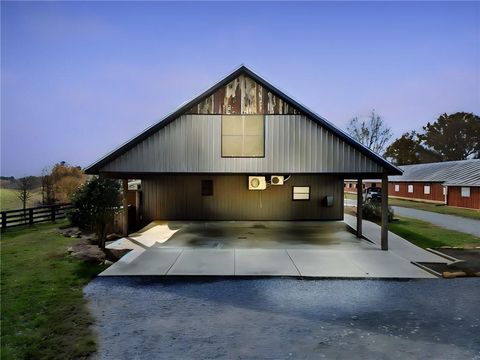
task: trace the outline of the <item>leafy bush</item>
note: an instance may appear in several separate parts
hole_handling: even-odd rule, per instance
[[[381,221],[381,201],[377,199],[369,199],[364,201],[362,205],[362,214],[364,219],[374,221]],[[394,215],[393,209],[390,205],[388,208],[388,220],[389,222],[393,221]]]
[[[108,228],[113,222],[114,216],[119,210],[121,203],[120,185],[118,181],[113,179],[104,179],[96,177],[81,186],[72,196],[72,204],[73,208],[68,214],[68,218],[72,224],[81,228],[88,228],[96,232],[99,240],[100,247],[104,248]]]

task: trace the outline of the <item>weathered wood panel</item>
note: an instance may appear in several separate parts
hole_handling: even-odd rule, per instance
[[[248,177],[244,175],[163,175],[155,177],[149,177],[142,179],[142,185],[144,202],[143,207],[144,220],[149,221],[158,219],[165,220],[310,220],[343,220],[343,179],[337,176],[323,175],[294,175],[282,186],[271,186],[262,191],[254,191],[248,190]],[[292,201],[292,186],[310,186],[310,201]],[[213,196],[201,196],[201,180],[213,180]],[[328,195],[333,195],[334,203],[332,207],[325,206],[324,197]]]
[[[299,114],[300,112],[282,99],[276,96],[251,78],[245,75],[240,76],[201,101],[187,112],[189,114],[293,114]]]

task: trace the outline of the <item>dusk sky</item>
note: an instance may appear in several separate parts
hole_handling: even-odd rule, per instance
[[[1,2],[1,174],[5,176],[39,175],[43,168],[63,160],[74,165],[87,166],[132,137],[243,63],[299,101],[344,130],[348,120],[355,116],[366,117],[374,108],[398,136],[407,131],[418,130],[429,121],[434,121],[441,113],[461,111],[480,113],[480,3],[415,2],[395,3],[326,2],[290,3],[221,3],[99,2],[51,3]]]

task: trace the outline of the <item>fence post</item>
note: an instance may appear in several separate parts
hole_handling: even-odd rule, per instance
[[[2,212],[2,231],[6,229],[7,225],[7,214],[6,212]]]
[[[51,208],[51,221],[54,222],[55,222],[56,211],[55,210],[55,205],[52,205]]]
[[[33,225],[33,209],[31,209],[33,208],[29,209],[29,224],[30,226]]]

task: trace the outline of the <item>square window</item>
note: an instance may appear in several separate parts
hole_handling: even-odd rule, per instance
[[[222,115],[222,125],[221,130],[222,134],[221,139],[222,143],[221,147],[222,157],[265,157],[265,132],[264,115]]]
[[[213,196],[213,180],[202,180],[201,183],[201,195],[204,196]]]
[[[292,191],[292,200],[295,200],[306,201],[310,200],[310,187],[308,186],[293,186]]]
[[[461,187],[461,197],[470,197],[470,187]]]
[[[400,190],[400,185],[399,184],[395,184],[395,192],[399,192]]]
[[[424,194],[430,194],[430,185],[424,185]]]
[[[413,193],[414,188],[412,184],[409,184],[407,189],[408,193]]]

